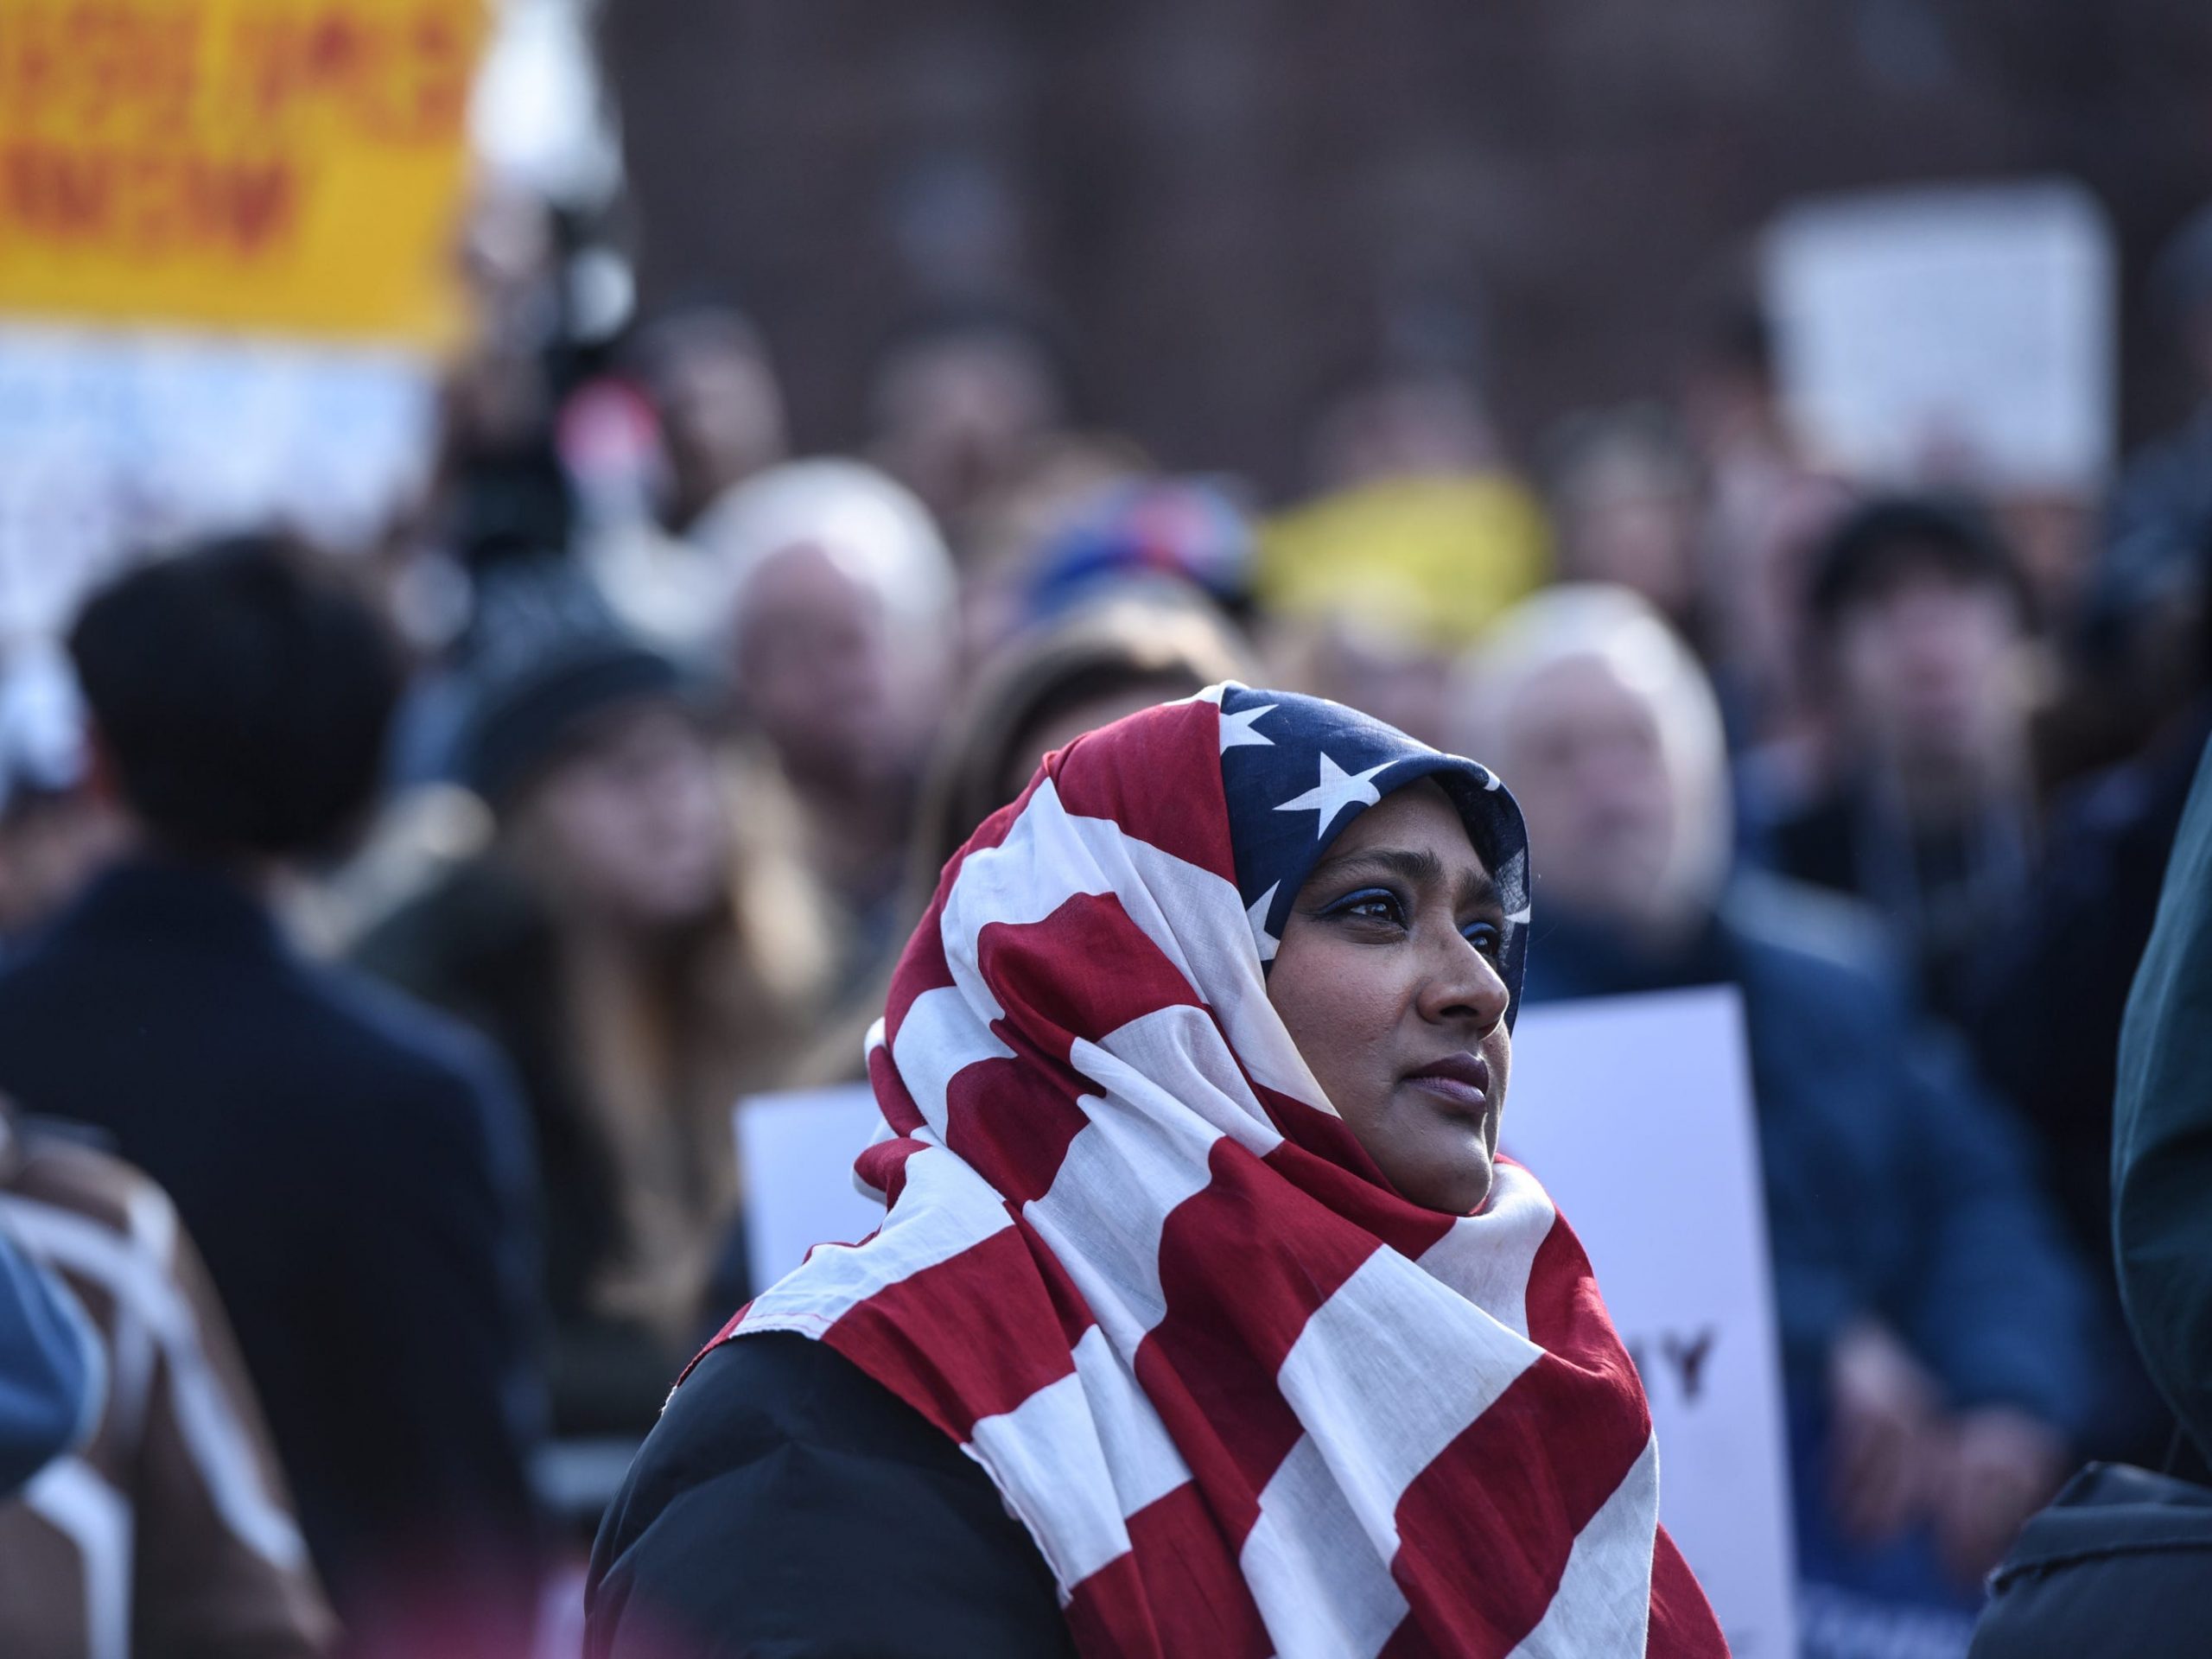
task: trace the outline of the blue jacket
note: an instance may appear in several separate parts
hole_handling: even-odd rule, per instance
[[[69,1307],[65,1292],[0,1232],[0,1498],[12,1493],[54,1458],[83,1440],[97,1421],[104,1390],[99,1353],[83,1317]]]

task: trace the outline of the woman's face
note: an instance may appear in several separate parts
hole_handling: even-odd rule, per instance
[[[1268,981],[1268,996],[1329,1100],[1392,1185],[1409,1200],[1440,1212],[1471,1213],[1486,1199],[1510,1071],[1509,993],[1498,967],[1505,918],[1488,871],[1474,850],[1459,814],[1439,785],[1427,780],[1392,793],[1354,818],[1303,885],[1285,926]]]
[[[562,907],[623,929],[650,931],[699,921],[721,902],[729,876],[731,830],[713,751],[689,715],[674,705],[647,704],[613,714],[582,748],[552,766],[524,801],[514,833],[527,862]]]

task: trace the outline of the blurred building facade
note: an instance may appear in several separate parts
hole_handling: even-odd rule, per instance
[[[717,291],[754,310],[788,363],[801,448],[847,447],[859,439],[873,346],[905,312],[944,296],[1010,290],[1045,299],[1085,347],[1078,365],[1093,416],[1151,444],[1169,466],[1233,468],[1287,490],[1301,477],[1303,429],[1319,399],[1382,349],[1445,357],[1479,375],[1511,437],[1525,442],[1562,412],[1669,384],[1726,264],[1782,201],[1803,194],[1930,179],[2070,174],[2102,199],[2131,275],[2202,194],[2212,156],[2200,91],[2212,74],[2212,11],[2190,0],[1843,0],[1454,4],[1429,0],[1289,10],[1238,0],[1142,0],[1108,9],[960,0],[899,5],[609,0],[598,24],[639,222],[644,302]],[[2130,438],[2171,422],[2187,391],[2142,318],[2131,315],[2124,365]]]

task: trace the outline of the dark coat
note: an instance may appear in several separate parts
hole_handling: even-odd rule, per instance
[[[1050,1573],[1028,1534],[1008,1513],[989,1477],[945,1434],[824,1344],[783,1332],[735,1338],[707,1355],[674,1395],[604,1521],[590,1567],[586,1659],[1051,1659],[1073,1651]]]
[[[531,1353],[537,1333],[530,1148],[509,1086],[480,1043],[385,992],[300,958],[247,890],[211,870],[144,862],[111,871],[0,976],[0,1087],[32,1111],[93,1124],[171,1194],[223,1300],[295,1494],[304,1534],[342,1618],[371,1629],[394,1612],[393,1575],[448,1567],[507,1599],[510,1622],[526,1628],[533,1520],[524,1469],[543,1410]]]
[[[2113,1235],[2122,1297],[2136,1341],[2152,1376],[2201,1452],[2212,1459],[2212,747],[2207,747],[2180,826],[2150,942],[2135,979],[2120,1041],[2113,1150]]]
[[[589,1306],[589,1287],[625,1242],[614,1155],[590,1108],[587,1083],[578,1070],[562,969],[561,942],[553,919],[522,882],[490,857],[464,861],[380,922],[359,943],[353,959],[362,969],[474,1027],[502,1053],[519,1084],[536,1140],[545,1200],[545,1286],[551,1320],[550,1368],[554,1432],[562,1436],[641,1435],[651,1427],[683,1363],[744,1294],[742,1287],[702,1313],[699,1330],[678,1347],[638,1322],[604,1315]]]

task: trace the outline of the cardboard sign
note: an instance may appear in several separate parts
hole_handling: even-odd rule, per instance
[[[1856,477],[1896,484],[1951,482],[2005,493],[2094,493],[2109,472],[2116,435],[2115,264],[2111,234],[2093,197],[2070,183],[1885,191],[1804,204],[1786,211],[1767,233],[1764,283],[1783,389],[1793,417],[1815,452]]]
[[[0,311],[70,318],[153,321],[347,337],[438,347],[456,338],[462,320],[451,241],[467,168],[467,106],[488,18],[483,0],[10,0],[0,10]]]
[[[1530,1008],[1518,1021],[1503,1135],[1505,1147],[1537,1173],[1588,1250],[1609,1309],[1645,1381],[1660,1446],[1662,1516],[1713,1601],[1738,1659],[1787,1659],[1793,1652],[1793,1563],[1777,1342],[1772,1306],[1758,1146],[1738,998],[1734,990],[1703,990]],[[762,1285],[796,1268],[816,1242],[859,1240],[880,1224],[882,1206],[855,1187],[850,1167],[881,1123],[871,1090],[855,1086],[749,1098],[736,1118],[753,1270]]]
[[[1792,1597],[1795,1571],[1780,1374],[1754,1108],[1737,991],[1706,989],[1530,1007],[1517,1022],[1501,1143],[1538,1176],[1588,1252],[1609,1311],[1644,1381],[1661,1450],[1661,1516],[1711,1599],[1738,1659],[1786,1659],[1796,1651]]]

